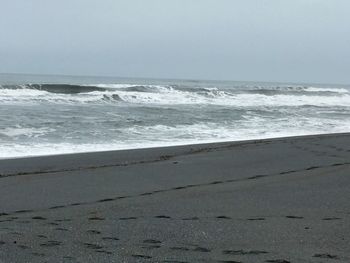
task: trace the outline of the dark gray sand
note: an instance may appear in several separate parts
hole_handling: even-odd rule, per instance
[[[232,143],[225,143],[112,152],[67,155],[6,160],[0,160],[0,262],[209,262],[272,262],[277,263],[298,262],[350,262],[350,134],[299,137]]]

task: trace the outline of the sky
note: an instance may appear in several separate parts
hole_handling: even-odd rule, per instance
[[[29,0],[0,0],[0,73],[22,73],[132,77],[259,81],[336,83],[350,84],[350,0],[171,0]]]

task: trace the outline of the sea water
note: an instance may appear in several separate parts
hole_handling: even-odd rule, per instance
[[[350,86],[310,84],[219,81],[137,79],[98,77],[50,76],[8,74],[0,74],[0,158],[125,149],[189,144],[208,142],[231,141],[301,135],[346,132],[350,132]]]

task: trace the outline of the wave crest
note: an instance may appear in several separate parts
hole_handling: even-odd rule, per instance
[[[282,86],[260,87],[238,87],[228,88],[184,86],[178,85],[143,85],[121,84],[74,85],[66,84],[28,84],[24,85],[4,85],[0,86],[0,102],[9,103],[66,103],[71,104],[84,103],[118,103],[122,102],[133,104],[188,105],[216,105],[241,107],[262,106],[302,106],[306,105],[323,106],[350,106],[350,95],[349,90],[342,88],[291,86],[281,87]]]

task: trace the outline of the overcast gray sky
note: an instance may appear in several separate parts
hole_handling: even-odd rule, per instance
[[[81,75],[102,75],[136,77],[211,79],[344,83],[350,83],[350,0],[54,0],[0,0],[0,72]]]

